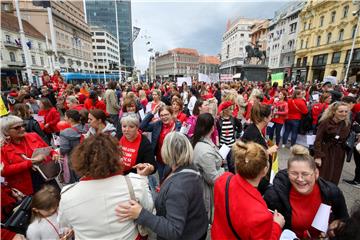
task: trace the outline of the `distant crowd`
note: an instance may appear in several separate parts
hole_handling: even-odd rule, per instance
[[[316,83],[285,83],[280,87],[278,83],[238,81],[223,83],[205,83],[194,80],[190,85],[167,81],[148,83],[108,81],[105,85],[92,83],[68,84],[57,70],[51,77],[45,70],[40,88],[27,85],[2,92],[0,101],[1,187],[1,200],[2,239],[238,239],[277,239],[288,230],[299,239],[360,239],[360,209],[356,205],[350,217],[343,194],[337,185],[342,181],[355,189],[360,189],[360,90],[357,84],[345,85],[328,82]],[[27,223],[15,228],[14,215],[30,196],[31,204],[24,210],[29,214],[21,217]],[[355,164],[354,178],[340,179],[344,164],[353,160]],[[280,148],[290,152],[286,169],[277,169]],[[320,210],[329,206],[329,214],[320,216],[321,227],[316,223]],[[310,139],[303,144],[302,138]]]

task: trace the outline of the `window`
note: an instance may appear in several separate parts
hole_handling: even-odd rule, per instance
[[[343,18],[346,18],[348,16],[349,6],[348,5],[344,7],[343,10]]]
[[[105,46],[96,46],[96,49],[105,49]]]
[[[34,55],[31,56],[32,62],[33,63],[31,64],[36,65],[36,60]]]
[[[342,29],[339,31],[339,35],[338,40],[341,41],[343,40],[344,34],[344,29]]]
[[[307,63],[307,57],[304,57],[303,59],[302,66],[305,67]]]
[[[42,66],[44,66],[44,58],[42,57],[40,57],[40,61]]]
[[[328,54],[321,54],[323,55],[318,55],[314,56],[313,61],[313,66],[317,66],[326,65],[327,61],[327,58]]]
[[[290,33],[292,33],[296,32],[297,23],[294,23],[290,25]]]
[[[334,23],[335,22],[336,12],[337,11],[333,11],[332,13],[331,11],[330,23]]]
[[[320,46],[321,42],[321,36],[319,36],[317,37],[316,46]]]
[[[22,54],[22,62],[25,63],[26,61],[25,60],[25,56],[26,55]]]
[[[341,52],[334,52],[332,58],[332,63],[339,63],[340,62]]]
[[[304,22],[303,29],[304,30],[306,30],[307,22]]]
[[[352,38],[356,37],[355,36],[355,34],[357,26],[356,24],[354,27],[353,25],[352,32]]]
[[[9,53],[11,62],[16,62],[16,60],[14,52],[11,52]]]
[[[96,32],[95,35],[98,36],[104,36],[104,32]]]
[[[331,42],[332,34],[330,31],[327,35],[327,44],[329,44]]]
[[[300,45],[300,49],[304,48],[303,47],[303,45],[304,41],[302,40],[301,39]]]
[[[38,49],[41,50],[42,50],[42,44],[40,43],[38,43]]]
[[[359,49],[354,49],[353,55],[352,58],[352,60],[350,61],[355,62],[360,62],[360,49],[358,48]],[[345,61],[345,63],[347,63],[349,59],[350,53],[351,50],[348,50],[347,53]]]
[[[324,26],[323,25],[324,20],[324,16],[321,16],[320,19],[320,27]]]
[[[5,38],[6,36],[6,42],[8,43],[12,42],[11,41],[10,35],[6,35]]]

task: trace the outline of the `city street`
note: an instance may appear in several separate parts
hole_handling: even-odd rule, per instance
[[[360,189],[358,188],[353,187],[348,184],[345,183],[341,180],[339,186],[340,188],[343,192],[349,212],[350,213],[354,205],[355,207],[356,201],[359,205],[360,203]],[[291,152],[288,148],[279,148],[279,168],[282,169],[287,168],[287,160],[290,156]],[[349,163],[345,162],[343,170],[341,179],[349,179],[353,179],[354,175],[355,164],[353,160]]]

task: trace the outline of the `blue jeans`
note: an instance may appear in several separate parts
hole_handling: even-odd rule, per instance
[[[276,145],[279,145],[281,138],[281,131],[283,124],[278,123],[274,123],[274,125],[270,128],[269,126],[268,131],[269,139],[272,140],[273,140],[274,135],[274,131],[275,131],[276,137]]]
[[[300,124],[300,120],[286,120],[285,123],[285,131],[283,135],[283,144],[287,144],[288,138],[288,137],[291,131],[291,146],[293,146],[296,142],[298,133],[298,129]]]

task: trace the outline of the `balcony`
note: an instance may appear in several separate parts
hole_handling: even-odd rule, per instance
[[[25,63],[24,63],[20,61],[2,61],[2,65],[6,65],[11,68],[21,68],[25,67]]]
[[[6,42],[3,42],[5,47],[12,49],[16,49],[15,50],[23,48],[21,47],[22,46],[17,44],[17,43],[9,41],[4,41]]]
[[[287,48],[281,50],[281,54],[283,54],[295,51],[296,50],[295,47],[296,46]]]

